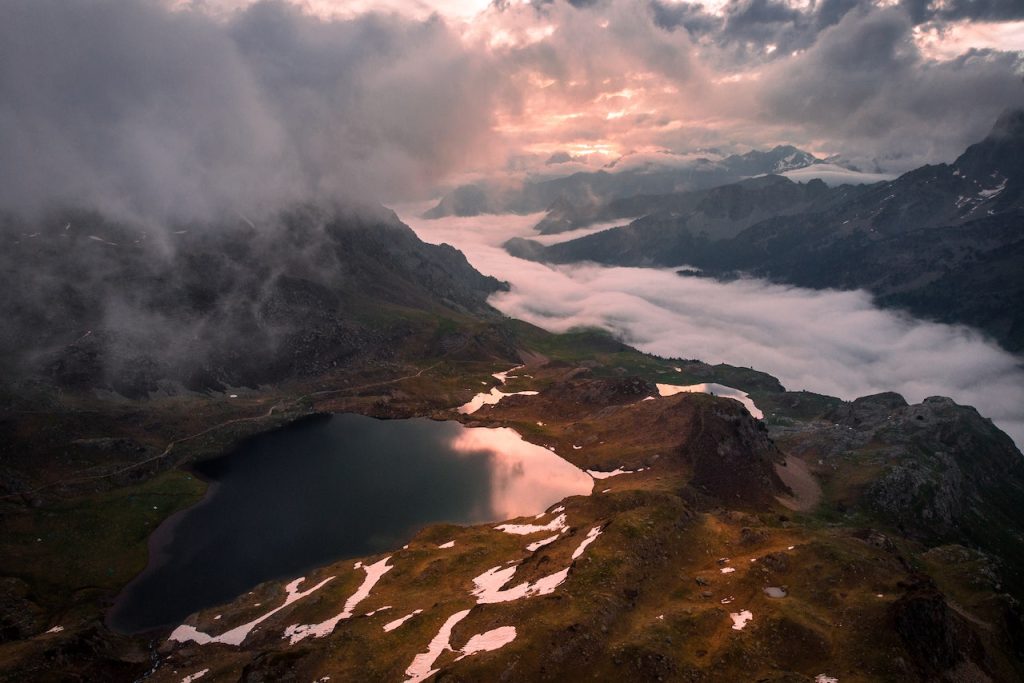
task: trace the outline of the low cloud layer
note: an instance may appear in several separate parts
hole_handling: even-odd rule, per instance
[[[1024,372],[1018,360],[968,328],[928,323],[874,307],[867,292],[813,291],[752,280],[723,283],[703,279],[680,277],[669,271],[586,265],[556,268],[512,258],[498,246],[505,238],[528,235],[538,216],[493,216],[422,221],[410,206],[399,213],[427,241],[446,241],[464,250],[474,267],[512,283],[512,291],[492,297],[492,303],[506,314],[557,332],[577,326],[595,326],[607,329],[637,348],[659,355],[750,366],[777,376],[789,390],[805,389],[849,399],[883,391],[897,391],[914,403],[933,395],[943,395],[976,408],[1014,438],[1018,445],[1024,445]]]

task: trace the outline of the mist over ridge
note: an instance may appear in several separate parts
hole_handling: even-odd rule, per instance
[[[522,319],[558,333],[586,325],[608,330],[628,344],[657,355],[752,367],[777,376],[790,391],[808,390],[848,399],[893,390],[914,403],[932,395],[946,395],[992,419],[1020,445],[1024,443],[1024,369],[1021,360],[971,328],[932,323],[875,307],[868,292],[801,289],[754,279],[720,282],[710,279],[677,276],[674,269],[609,267],[592,264],[549,266],[512,257],[500,246],[509,237],[529,234],[542,214],[464,217],[427,220],[416,218],[426,204],[397,208],[398,213],[425,241],[454,243],[480,272],[510,282],[510,291],[493,294],[489,302],[508,316]]]

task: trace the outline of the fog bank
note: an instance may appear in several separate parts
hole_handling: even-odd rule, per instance
[[[482,272],[510,282],[512,291],[495,295],[490,302],[506,314],[559,333],[577,326],[596,326],[609,330],[634,347],[653,354],[752,367],[776,375],[789,390],[803,389],[849,399],[883,391],[897,391],[913,403],[933,395],[948,396],[990,417],[1020,445],[1024,444],[1024,371],[1019,360],[969,328],[932,323],[877,308],[866,291],[815,291],[748,279],[727,283],[676,275],[674,271],[589,265],[551,267],[511,257],[498,246],[511,236],[529,236],[539,216],[495,216],[420,220],[418,207],[406,206],[397,211],[426,242],[447,242],[464,251],[472,264]]]

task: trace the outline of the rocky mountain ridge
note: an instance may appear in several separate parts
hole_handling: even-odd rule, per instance
[[[690,194],[636,200],[633,211],[649,206],[649,214],[627,225],[546,247],[528,240],[512,240],[505,247],[516,256],[555,263],[590,261],[611,265],[670,267],[684,264],[701,268],[708,276],[729,277],[746,274],[810,288],[863,288],[873,293],[880,304],[909,310],[912,314],[944,322],[969,324],[987,332],[1012,352],[1024,348],[1024,272],[1019,267],[1024,248],[1024,169],[1020,166],[1024,153],[1024,112],[1005,112],[984,140],[968,148],[954,163],[922,167],[890,181],[870,185],[819,190],[821,199],[793,206],[783,200],[799,191],[781,178],[772,182],[778,197],[759,197],[742,183],[727,191],[748,198],[748,203],[721,202],[718,213],[746,206],[744,217],[715,224],[708,221],[709,210]],[[713,195],[705,193],[699,199],[710,202]],[[814,193],[809,182],[803,193]],[[726,187],[711,192],[727,194]]]
[[[597,219],[592,215],[606,204],[617,199],[643,194],[657,194],[704,189],[732,183],[747,177],[781,172],[807,167],[824,161],[791,145],[780,145],[768,151],[753,150],[744,154],[735,154],[716,159],[703,157],[683,163],[647,164],[618,169],[614,163],[605,170],[578,172],[562,177],[528,180],[522,183],[486,182],[461,186],[448,193],[432,208],[423,215],[428,218],[440,218],[446,216],[470,216],[488,213],[529,213],[545,210],[550,214],[543,224],[548,232],[561,220],[559,216],[572,215],[574,226]]]
[[[473,320],[499,317],[486,303],[486,296],[506,285],[476,272],[461,253],[448,245],[426,245],[391,212],[379,207],[345,208],[297,206],[255,224],[242,218],[222,222],[173,225],[157,231],[90,212],[64,210],[31,223],[9,215],[0,230],[6,245],[0,260],[0,287],[20,295],[5,297],[0,305],[5,324],[0,334],[0,357],[9,376],[42,377],[64,387],[105,388],[132,398],[159,391],[222,389],[226,386],[247,386],[322,373],[348,363],[367,364],[413,335],[417,316],[445,316]]]

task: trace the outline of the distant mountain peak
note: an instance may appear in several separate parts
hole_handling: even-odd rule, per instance
[[[1011,108],[1003,111],[997,119],[990,132],[987,138],[997,140],[1009,138],[1013,138],[1024,139],[1024,108]]]
[[[753,150],[741,155],[733,155],[724,160],[725,165],[745,175],[756,175],[766,173],[779,173],[790,170],[806,167],[821,162],[815,156],[792,145],[778,145],[767,151]]]
[[[1017,184],[1024,181],[1024,109],[1007,109],[999,116],[987,137],[983,140],[970,146],[952,165],[964,177],[977,179],[987,188],[991,183],[990,179],[1000,177],[1011,179]]]

